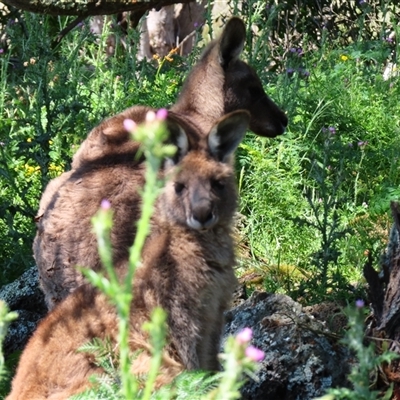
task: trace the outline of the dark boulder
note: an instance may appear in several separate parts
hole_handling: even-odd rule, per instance
[[[15,281],[7,285],[3,286],[0,290],[0,299],[6,302],[10,311],[16,311],[18,314],[18,318],[10,324],[7,335],[3,344],[3,352],[5,357],[17,350],[22,350],[26,344],[29,338],[35,329],[39,320],[45,316],[47,312],[47,308],[44,300],[44,296],[39,286],[38,272],[36,267],[31,267],[19,278]]]
[[[260,368],[257,374],[257,380],[249,380],[242,389],[243,399],[252,400],[309,400],[325,394],[326,389],[336,386],[345,386],[352,358],[348,350],[338,343],[338,336],[329,331],[325,322],[315,319],[310,311],[306,311],[301,305],[285,295],[254,292],[251,297],[240,305],[226,313],[225,337],[229,334],[235,334],[247,326],[253,330],[253,337],[252,344],[265,352],[265,358],[260,364]]]

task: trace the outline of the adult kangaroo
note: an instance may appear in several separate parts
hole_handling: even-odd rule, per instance
[[[123,126],[123,120],[128,117],[138,123],[143,122],[149,107],[134,106],[104,121],[92,130],[73,157],[72,170],[51,181],[43,194],[36,219],[37,231],[33,245],[34,257],[39,270],[40,281],[49,310],[85,281],[76,269],[77,265],[89,267],[97,270],[101,268],[95,238],[91,231],[91,219],[103,198],[108,198],[115,207],[111,241],[114,251],[114,265],[123,265],[135,235],[135,223],[139,217],[140,197],[137,192],[142,183],[131,178],[131,171],[143,168],[143,164],[135,157],[137,144],[131,141]],[[200,60],[188,76],[176,103],[170,108],[169,116],[197,126],[205,137],[218,119],[226,113],[242,108],[250,112],[250,128],[258,135],[273,137],[283,133],[287,122],[286,116],[265,94],[260,79],[252,68],[239,58],[245,42],[245,25],[239,18],[232,18],[228,22],[219,39],[210,43]],[[96,176],[103,170],[109,170],[107,177],[100,185]]]
[[[259,136],[274,137],[283,134],[288,123],[287,115],[266,95],[260,79],[254,69],[239,58],[243,50],[246,37],[245,25],[240,18],[233,17],[227,23],[220,37],[209,44],[198,62],[193,68],[186,80],[177,101],[170,109],[178,114],[183,114],[190,118],[208,131],[215,121],[223,114],[239,109],[249,110],[251,117],[249,128]]]
[[[235,262],[232,232],[232,220],[236,209],[237,197],[234,170],[230,158],[245,134],[249,120],[249,114],[245,111],[236,111],[219,119],[207,135],[187,125],[170,122],[171,141],[178,146],[177,156],[166,162],[164,173],[170,177],[156,203],[151,225],[151,232],[145,243],[142,254],[142,262],[135,275],[134,284],[134,296],[131,307],[130,331],[129,342],[131,351],[144,350],[133,360],[131,371],[135,374],[144,374],[148,372],[151,356],[147,343],[148,338],[141,328],[155,306],[161,306],[168,313],[168,344],[165,351],[161,373],[157,381],[157,386],[171,381],[183,369],[218,370],[217,356],[223,324],[223,314],[229,304],[236,282],[233,267]],[[89,387],[88,376],[104,372],[93,361],[93,355],[76,351],[79,347],[96,337],[111,340],[113,348],[117,348],[118,323],[115,310],[103,295],[86,283],[78,288],[62,302],[57,305],[40,324],[23,352],[12,386],[12,391],[6,400],[47,399],[65,399],[84,390]],[[134,174],[142,176],[144,172],[138,169]]]

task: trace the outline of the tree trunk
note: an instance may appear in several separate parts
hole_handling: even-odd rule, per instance
[[[6,4],[15,8],[36,13],[55,15],[73,15],[83,17],[98,15],[107,15],[114,14],[125,11],[132,11],[142,16],[146,11],[154,8],[158,10],[167,5],[179,3],[188,3],[195,0],[106,0],[89,0],[85,1],[67,0],[1,0]]]
[[[391,351],[400,354],[400,207],[398,202],[391,202],[391,209],[394,222],[391,230],[387,247],[381,261],[383,271],[379,274],[373,269],[371,259],[364,268],[364,275],[368,283],[369,298],[373,312],[372,320],[366,335],[380,339],[376,343],[378,347],[387,348]],[[400,399],[400,360],[398,359],[387,365],[383,366],[384,375],[382,382],[394,382],[394,389],[395,397],[392,399]],[[384,347],[381,343],[386,343]]]

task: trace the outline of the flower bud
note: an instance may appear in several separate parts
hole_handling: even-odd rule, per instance
[[[104,198],[101,202],[101,209],[104,210],[109,210],[111,208],[111,204],[109,200],[105,199]]]
[[[249,343],[252,338],[252,329],[247,327],[245,328],[237,334],[236,339],[237,342],[241,344],[245,344]]]
[[[133,132],[136,128],[137,124],[131,119],[125,119],[123,122],[124,128],[129,132]]]
[[[263,360],[265,356],[264,352],[261,350],[253,346],[249,346],[245,351],[245,355],[250,359],[255,362],[259,362]]]

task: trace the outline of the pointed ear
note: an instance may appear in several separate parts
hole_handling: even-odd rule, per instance
[[[240,18],[234,17],[229,20],[222,33],[220,40],[219,51],[220,63],[223,68],[227,67],[230,62],[237,60],[242,52],[245,43],[246,35],[246,31],[245,26],[243,22]]]
[[[189,149],[189,140],[187,135],[185,131],[180,124],[171,118],[167,118],[166,122],[167,124],[167,128],[169,132],[169,137],[168,142],[173,144],[178,148],[175,154],[172,158],[173,163],[176,164],[188,153]]]
[[[244,110],[239,110],[228,114],[221,118],[214,127],[213,127],[208,136],[208,144],[210,152],[218,161],[227,162],[230,156],[236,149],[244,137],[250,120],[250,114]]]

